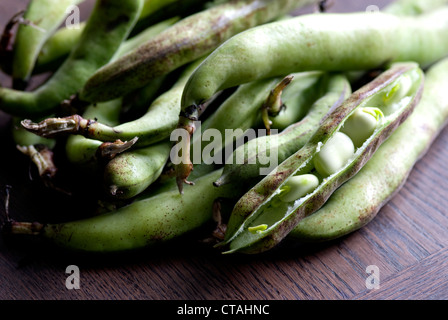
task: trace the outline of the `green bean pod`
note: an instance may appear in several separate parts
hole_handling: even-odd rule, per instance
[[[104,142],[93,139],[91,139],[78,135],[69,136],[65,145],[65,154],[67,159],[70,163],[83,168],[97,168],[98,162],[97,155],[98,149]],[[120,114],[122,106],[122,99],[117,99],[88,106],[83,114],[84,116],[94,118],[103,123],[110,125],[117,125],[119,122]],[[40,137],[34,133],[28,132],[34,135]]]
[[[356,174],[367,162],[378,148],[411,113],[420,99],[423,90],[424,74],[416,63],[404,63],[395,65],[367,85],[358,90],[339,107],[328,116],[304,147],[279,165],[276,169],[263,179],[241,198],[236,205],[229,220],[226,237],[220,246],[225,247],[230,252],[258,253],[270,249],[280,242],[300,221],[320,208],[337,188]],[[360,108],[375,107],[381,111],[382,117],[378,119],[377,126],[363,145],[356,149],[349,136],[341,132],[346,121]],[[318,178],[318,186],[306,194],[299,194],[293,179],[310,173]],[[296,194],[295,201],[283,201],[282,197],[290,192]],[[251,231],[258,226],[265,226],[263,230]]]
[[[317,1],[307,0],[236,0],[220,4],[185,18],[137,50],[98,70],[87,82],[79,94],[80,100],[94,103],[109,100],[121,96],[146,84],[150,79],[170,72],[209,53],[223,42],[239,32],[260,24],[270,21],[291,11],[296,8]]]
[[[67,9],[71,6],[79,4],[82,0],[34,0],[30,1],[23,17],[27,23],[23,23],[19,25],[14,43],[12,63],[12,73],[14,88],[23,89],[30,78],[40,51],[44,44],[57,29],[68,15]]]
[[[214,184],[217,187],[225,184],[236,183],[239,181],[258,181],[264,176],[260,174],[260,169],[266,165],[261,159],[270,159],[272,153],[276,154],[279,164],[285,160],[306,144],[328,112],[334,107],[339,105],[350,96],[352,92],[350,83],[345,75],[340,74],[329,75],[322,86],[326,93],[314,102],[305,117],[301,120],[291,125],[275,136],[270,135],[262,136],[248,142],[234,151],[232,155],[233,161],[225,163],[223,174]],[[237,161],[236,155],[240,152],[243,152],[243,161]]]
[[[384,13],[356,13],[313,15],[307,15],[254,27],[235,36],[209,55],[191,78],[185,91],[182,103],[183,110],[190,106],[199,105],[219,91],[229,87],[262,78],[295,72],[311,70],[338,71],[366,70],[378,67],[387,62],[402,61],[414,61],[425,66],[442,58],[448,54],[448,41],[445,35],[448,29],[448,7],[417,17],[400,17]],[[359,26],[353,30],[353,25]]]
[[[27,117],[33,118],[50,114],[55,112],[63,101],[71,98],[97,69],[110,61],[121,44],[127,37],[135,23],[142,8],[142,0],[119,0],[103,0],[97,2],[80,40],[64,63],[53,75],[48,81],[33,92],[18,91],[6,88],[0,88],[0,109],[14,116]]]
[[[170,141],[164,141],[150,146],[131,150],[118,155],[107,163],[104,170],[104,181],[106,189],[106,193],[117,199],[129,199],[135,197],[145,190],[154,182],[159,178],[169,158],[172,145]]]
[[[153,101],[144,115],[137,119],[119,125],[114,127],[106,126],[104,124],[97,122],[90,123],[84,130],[82,124],[77,128],[84,132],[77,132],[88,137],[103,141],[129,140],[135,137],[139,139],[136,144],[136,147],[148,146],[154,143],[157,143],[167,139],[172,131],[176,126],[177,118],[180,111],[180,101],[183,90],[189,77],[201,61],[199,60],[186,66],[172,87],[160,95]]]
[[[97,139],[97,134],[90,138],[79,135],[72,135],[67,139],[66,153],[70,162],[85,168],[89,167],[99,169],[103,172],[103,179],[106,194],[116,199],[130,199],[140,194],[159,178],[170,155],[171,143],[163,140],[163,136],[167,139],[171,131],[176,125],[177,117],[180,107],[180,99],[182,87],[196,66],[194,63],[185,69],[173,87],[157,98],[150,107],[147,114],[137,121],[131,122],[138,125],[133,127],[128,123],[119,125],[119,116],[122,105],[122,99],[116,99],[109,102],[104,102],[97,105],[91,105],[83,115],[88,119],[92,119],[93,124],[97,122],[109,128],[117,128],[122,126],[130,128],[130,132],[125,131],[120,135],[119,131],[114,131],[115,137],[109,141],[121,140],[128,141],[136,137],[140,138],[133,146],[133,150],[127,150],[108,161],[104,168],[98,168],[98,151],[104,142]],[[139,140],[144,142],[137,146]],[[173,124],[169,125],[170,117]],[[109,113],[105,115],[101,116],[102,113]],[[136,129],[141,128],[141,133]],[[145,130],[150,133],[145,135]]]
[[[39,73],[56,69],[64,60],[69,54],[72,49],[78,42],[85,27],[85,22],[80,22],[76,28],[60,28],[45,42],[38,56],[34,72]],[[178,16],[184,13],[186,9],[196,8],[207,0],[144,0],[142,10],[136,25],[133,29],[130,35],[133,39],[137,34],[144,35],[147,29],[164,22],[164,20],[170,20],[173,16]]]
[[[187,233],[195,230],[211,220],[213,213],[213,206],[215,199],[220,198],[234,199],[242,193],[238,186],[230,186],[218,189],[210,189],[210,185],[221,173],[220,169],[195,180],[195,187],[186,188],[184,196],[179,195],[177,188],[172,189],[147,198],[141,198],[128,205],[105,214],[81,220],[64,223],[51,223],[47,224],[33,223],[10,222],[4,229],[5,233],[38,235],[62,248],[79,252],[98,253],[110,253],[134,250],[158,245],[183,236]]]
[[[227,88],[264,78],[295,72],[314,70],[331,71],[350,71],[369,70],[394,61],[414,61],[424,66],[435,62],[448,54],[448,7],[417,17],[404,17],[383,13],[312,14],[270,23],[252,28],[236,35],[212,52],[190,78],[184,91],[178,127],[192,133],[194,129],[194,121],[202,104],[218,92]],[[189,155],[185,155],[183,162],[176,167],[179,184],[186,183],[193,166]]]
[[[97,168],[97,156],[98,148],[102,145],[104,141],[97,140],[79,135],[73,135],[67,138],[66,147],[66,155],[69,162],[78,166],[88,168],[86,167]],[[126,97],[116,99],[88,106],[83,114],[83,118],[90,119],[102,123],[104,126],[115,127],[120,125],[120,117],[124,107]],[[126,54],[130,50],[142,43],[148,36],[153,36],[159,32],[170,24],[177,20],[177,18],[172,18],[145,30],[144,34],[138,35],[124,42],[120,47],[115,57]],[[158,78],[153,80],[150,85],[134,92],[133,94],[139,101],[129,102],[129,108],[134,110],[136,103],[138,109],[142,105],[147,105],[153,98],[163,83],[162,79]],[[28,133],[40,138],[40,136],[27,130],[21,124],[21,128],[27,131]]]
[[[167,139],[176,127],[180,108],[180,102],[183,90],[189,77],[202,60],[201,59],[186,66],[172,87],[160,95],[153,101],[145,114],[140,118],[114,126],[110,126],[95,119],[95,117],[87,118],[85,116],[75,115],[62,118],[49,118],[37,123],[27,120],[22,121],[22,126],[37,135],[44,137],[56,137],[61,135],[72,134],[82,135],[87,138],[105,142],[112,142],[118,140],[127,141],[137,137],[136,147],[144,147]]]
[[[318,210],[312,215],[304,219],[289,233],[288,238],[295,242],[318,242],[332,240],[351,233],[361,228],[374,219],[380,210],[402,187],[416,162],[425,155],[430,145],[447,123],[448,117],[448,95],[446,89],[448,85],[448,58],[433,65],[425,74],[425,88],[421,100],[410,117],[400,126],[378,150],[368,163],[361,169],[359,173],[336,190],[322,208]]]
[[[245,85],[239,88],[219,106],[217,110],[201,125],[203,134],[208,129],[212,129],[214,133],[218,132],[223,139],[213,140],[209,143],[203,140],[202,134],[197,136],[198,140],[192,140],[192,149],[198,148],[201,153],[201,159],[205,164],[219,156],[217,163],[222,160],[220,152],[226,147],[226,130],[236,129],[232,136],[232,141],[241,137],[249,129],[261,123],[260,108],[273,88],[282,78],[273,78]],[[151,185],[159,176],[170,155],[171,149],[171,142],[163,142],[139,148],[136,142],[137,148],[124,153],[111,160],[105,167],[105,181],[107,191],[116,198],[127,199],[137,196]],[[312,86],[321,76],[322,72],[310,72],[290,84],[287,94],[284,98],[286,103],[293,97],[300,95],[300,91]],[[167,135],[176,127],[176,121],[180,105],[180,90],[177,94],[177,112],[173,113],[173,123]],[[185,82],[197,65],[193,64],[189,71],[185,73],[186,77],[181,81]],[[133,136],[129,131],[125,130],[128,138]],[[139,139],[146,140],[142,135],[138,135]],[[200,147],[195,147],[195,142],[199,143]],[[203,150],[211,152],[206,154]],[[209,153],[212,159],[208,158]]]

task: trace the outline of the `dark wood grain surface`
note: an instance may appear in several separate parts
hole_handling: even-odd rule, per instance
[[[0,240],[0,299],[5,300],[236,300],[364,300],[372,299],[423,300],[448,299],[448,161],[448,128],[445,128],[433,143],[424,157],[417,163],[400,192],[382,209],[374,220],[362,229],[340,239],[318,245],[300,246],[289,243],[271,252],[259,256],[220,255],[199,242],[200,236],[196,235],[136,254],[111,257],[80,257],[48,249],[39,242]],[[84,216],[84,201],[47,190],[35,179],[29,163],[15,148],[10,139],[8,127],[11,118],[0,112],[0,135],[3,141],[0,155],[0,213],[3,220],[5,215],[4,201],[6,197],[5,185],[11,186],[9,212],[17,220],[38,220],[42,218]],[[381,8],[390,1],[341,1],[335,1],[332,11],[344,11],[365,10],[368,5],[376,5]],[[4,26],[10,16],[25,7],[26,0],[1,0],[0,5],[0,29]],[[80,268],[80,290],[68,290],[65,285],[68,275],[65,268],[74,264]],[[379,269],[379,289],[370,289],[366,287],[367,267],[373,265]],[[9,86],[10,79],[1,75],[2,86]]]

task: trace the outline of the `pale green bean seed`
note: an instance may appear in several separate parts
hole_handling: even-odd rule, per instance
[[[355,147],[358,148],[363,145],[366,140],[371,136],[377,127],[381,118],[383,114],[381,110],[377,108],[366,107],[357,109],[345,122],[341,130],[341,132],[347,135],[352,141]]]
[[[334,136],[328,140],[326,144],[324,145],[316,155],[314,159],[314,166],[318,173],[324,177],[328,177],[342,168],[353,155],[355,151],[354,145],[351,139],[345,134],[341,132],[336,132]]]
[[[319,184],[319,179],[315,175],[311,174],[306,174],[302,175],[295,176],[288,180],[286,184],[282,187],[282,191],[279,197],[281,201],[286,202],[291,202],[299,199],[313,191]]]

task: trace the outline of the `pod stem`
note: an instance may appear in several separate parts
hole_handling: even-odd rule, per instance
[[[112,159],[119,154],[120,154],[126,151],[135,145],[135,144],[138,140],[138,136],[132,139],[132,140],[124,142],[120,140],[116,140],[115,142],[105,142],[100,145],[97,150],[97,156],[98,156],[102,159],[110,160]]]
[[[9,220],[3,227],[3,231],[9,234],[16,235],[31,235],[36,236],[41,235],[45,226],[44,224],[37,222],[18,222],[11,220]]]
[[[226,200],[222,198],[218,198],[214,200],[212,208],[213,218],[213,220],[215,224],[215,229],[212,231],[210,236],[206,238],[202,241],[204,243],[216,245],[216,244],[221,242],[224,240],[226,231],[227,229],[227,224],[223,223],[222,211],[221,210],[222,204],[221,206],[221,201]]]
[[[207,105],[207,102],[201,106],[199,105],[191,105],[181,111],[179,118],[177,130],[184,130],[186,134],[180,135],[179,139],[178,146],[182,152],[181,160],[175,165],[176,181],[180,194],[183,194],[183,184],[194,185],[194,183],[187,180],[193,170],[193,164],[190,158],[190,148],[191,138],[196,130],[195,121],[198,121],[200,114]]]
[[[45,225],[37,222],[29,223],[31,222],[18,222],[11,219],[9,213],[9,204],[10,192],[11,186],[6,186],[6,194],[5,207],[6,221],[2,224],[1,229],[2,233],[16,235],[40,235],[43,231]]]
[[[282,92],[292,81],[294,77],[291,75],[287,76],[278,84],[275,87],[270,93],[268,97],[264,103],[261,108],[262,115],[262,119],[266,129],[267,129],[267,135],[270,135],[271,131],[271,123],[270,116],[276,117],[285,107],[281,99]]]
[[[92,123],[96,121],[93,120],[85,119],[79,115],[75,115],[77,114],[68,117],[58,118],[49,118],[42,121],[38,123],[33,122],[28,119],[21,121],[21,125],[28,131],[42,137],[47,138],[55,138],[64,134],[81,134],[87,131]]]
[[[45,180],[54,178],[57,172],[57,168],[53,160],[53,153],[48,147],[44,146],[33,146],[35,145],[24,146],[16,145],[17,149],[22,153],[30,158],[32,162],[36,165],[39,173],[39,176]]]

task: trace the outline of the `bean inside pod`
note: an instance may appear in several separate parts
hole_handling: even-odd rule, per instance
[[[423,90],[424,74],[416,63],[400,63],[394,65],[370,83],[358,90],[325,119],[317,131],[304,147],[283,162],[272,172],[264,178],[241,198],[234,208],[228,223],[225,239],[217,246],[225,249],[226,253],[238,252],[249,253],[259,253],[270,249],[278,244],[302,219],[318,210],[338,187],[357,173],[371,157],[378,148],[411,113],[420,99]]]

